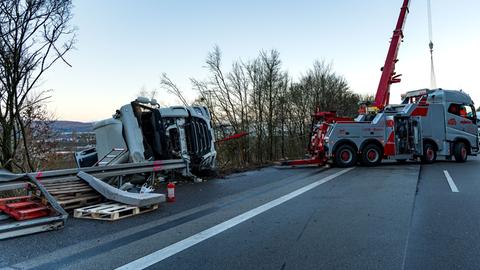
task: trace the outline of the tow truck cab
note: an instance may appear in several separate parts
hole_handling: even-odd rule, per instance
[[[420,90],[407,92],[402,103],[405,104],[413,103],[417,104],[417,108],[412,116],[417,115],[421,116],[421,124],[423,141],[427,141],[433,145],[437,154],[448,157],[455,154],[455,145],[461,143],[465,144],[468,155],[475,155],[478,151],[478,135],[477,118],[474,103],[469,95],[462,91],[436,89],[434,90]]]

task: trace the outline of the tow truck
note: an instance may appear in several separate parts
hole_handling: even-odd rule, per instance
[[[401,9],[400,14],[391,41],[376,94],[374,103],[361,105],[358,116],[354,119],[337,116],[335,112],[317,112],[312,115],[313,121],[309,146],[310,159],[284,161],[281,165],[324,165],[329,161],[333,161],[338,167],[350,167],[360,163],[367,166],[376,166],[386,159],[401,161],[420,159],[423,163],[434,163],[439,155],[451,160],[453,156],[457,162],[465,162],[469,155],[476,155],[479,151],[479,140],[477,126],[477,119],[474,103],[468,94],[462,91],[438,89],[425,89],[410,91],[403,95],[403,101],[396,105],[389,104],[391,84],[401,82],[400,74],[396,74],[395,69],[399,48],[404,36],[403,30],[409,10],[410,0],[404,0]]]

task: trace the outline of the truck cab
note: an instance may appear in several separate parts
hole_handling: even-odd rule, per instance
[[[100,121],[94,124],[94,129],[96,140],[96,148],[74,154],[79,167],[104,166],[126,163],[140,163],[148,161],[158,161],[174,159],[183,159],[187,165],[183,174],[188,176],[192,174],[198,175],[209,173],[216,168],[216,152],[214,142],[214,134],[211,122],[211,116],[209,110],[202,106],[176,106],[161,108],[156,101],[140,97],[116,111],[112,118]]]
[[[478,151],[478,135],[477,118],[474,103],[468,94],[462,91],[458,91],[439,89],[429,90],[425,89],[415,91],[407,92],[403,103],[410,103],[414,102],[420,110],[423,110],[422,121],[423,140],[428,142],[435,148],[436,154],[448,157],[454,156],[456,160],[466,161],[467,155],[475,155]]]

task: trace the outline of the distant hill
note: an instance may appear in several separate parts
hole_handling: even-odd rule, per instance
[[[93,123],[91,122],[84,123],[86,122],[68,121],[61,120],[59,121],[54,121],[51,126],[55,131],[62,132],[93,132]]]

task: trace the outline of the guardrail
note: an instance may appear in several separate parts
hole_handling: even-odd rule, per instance
[[[77,174],[80,172],[84,172],[89,174],[98,178],[129,175],[134,174],[152,172],[158,172],[179,169],[183,169],[187,167],[186,162],[182,159],[178,159],[174,160],[165,160],[136,163],[130,163],[107,166],[78,168],[58,170],[43,171],[28,173],[28,176],[32,177],[43,183],[64,182],[78,180]],[[0,179],[0,191],[10,190],[24,187],[25,183],[24,181],[9,181]]]

